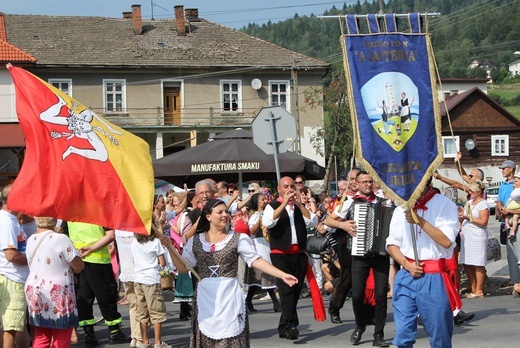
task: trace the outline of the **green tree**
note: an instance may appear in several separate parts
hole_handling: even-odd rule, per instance
[[[335,157],[339,165],[338,171],[343,172],[349,165],[352,156],[353,144],[353,140],[350,113],[347,99],[347,89],[344,70],[339,66],[332,69],[331,73],[327,77],[323,89],[309,88],[304,94],[304,99],[305,107],[316,108],[323,107],[325,115],[324,125],[321,127],[317,127],[315,134],[310,139],[317,153],[323,156],[327,155],[326,160],[326,170],[324,182],[324,187],[328,187],[329,177]]]

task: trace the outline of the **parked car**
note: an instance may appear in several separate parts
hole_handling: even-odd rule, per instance
[[[498,198],[498,193],[499,187],[492,187],[486,189],[486,197],[488,205],[490,209],[490,214],[494,214],[495,212],[496,202]]]

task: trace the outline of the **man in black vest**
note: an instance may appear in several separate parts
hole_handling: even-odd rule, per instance
[[[278,327],[279,337],[293,340],[298,338],[299,332],[297,328],[299,323],[297,311],[297,305],[305,278],[308,262],[305,252],[307,233],[307,228],[315,227],[319,221],[316,215],[307,210],[301,202],[299,193],[295,188],[293,179],[289,177],[283,177],[280,181],[278,186],[279,198],[266,206],[263,213],[262,223],[269,231],[269,236],[271,251],[271,260],[273,265],[283,271],[293,275],[298,278],[298,284],[292,287],[287,286],[283,281],[275,280],[278,288],[282,310]]]

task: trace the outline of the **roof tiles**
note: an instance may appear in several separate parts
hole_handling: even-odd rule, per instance
[[[297,61],[297,66],[312,69],[326,69],[330,64],[281,47],[224,26],[204,20],[190,23],[186,36],[177,36],[175,21],[171,19],[167,20],[143,21],[143,31],[141,35],[134,35],[132,20],[102,17],[49,16],[31,15],[13,15],[5,14],[6,32],[10,42],[38,58],[38,65],[68,66],[129,67],[200,68],[235,68],[240,67],[289,68]]]
[[[0,62],[29,62],[33,63],[37,60],[32,56],[8,42],[7,43],[7,38],[4,18],[4,14],[0,12]]]

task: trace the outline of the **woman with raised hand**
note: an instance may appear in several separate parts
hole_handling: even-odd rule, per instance
[[[192,267],[197,266],[201,280],[196,287],[192,322],[191,347],[250,347],[248,318],[242,289],[237,278],[238,256],[242,257],[249,265],[273,276],[281,279],[290,286],[294,286],[297,282],[297,278],[278,269],[262,258],[255,250],[251,240],[247,235],[228,230],[229,222],[229,215],[224,202],[216,199],[210,199],[204,206],[197,229],[197,233],[188,242],[183,251],[183,256]],[[173,252],[171,243],[168,238],[163,238],[163,242],[167,243],[175,265],[181,273],[187,272],[187,268]]]

